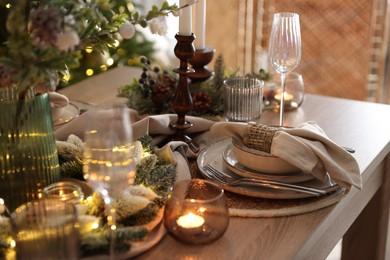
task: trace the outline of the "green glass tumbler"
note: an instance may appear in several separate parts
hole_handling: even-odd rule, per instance
[[[35,95],[34,89],[30,89],[24,99],[19,99],[14,89],[11,88],[7,89],[0,89],[0,194],[0,198],[3,198],[8,209],[12,211],[19,206],[29,201],[41,198],[43,188],[50,184],[60,180],[60,176],[58,156],[56,146],[50,107],[49,94]]]

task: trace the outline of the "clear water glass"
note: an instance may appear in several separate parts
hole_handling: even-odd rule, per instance
[[[79,259],[80,254],[79,233],[76,227],[77,217],[77,212],[75,206],[71,204],[59,201],[55,199],[43,199],[35,201],[29,202],[17,208],[11,215],[12,230],[14,239],[16,243],[16,259]]]
[[[260,80],[255,78],[243,77],[234,77],[225,80],[223,84],[224,115],[226,120],[230,121],[241,122],[246,122],[255,121],[259,119],[261,115],[263,101],[263,92],[264,82]]]
[[[112,107],[98,108],[88,111],[87,128],[84,138],[85,140],[83,166],[84,177],[94,190],[101,194],[107,207],[108,216],[107,217],[107,223],[111,230],[110,245],[110,259],[115,259],[115,241],[116,219],[115,207],[113,207],[113,202],[117,200],[122,194],[125,189],[134,183],[135,173],[134,143],[131,123],[128,109],[124,104]]]

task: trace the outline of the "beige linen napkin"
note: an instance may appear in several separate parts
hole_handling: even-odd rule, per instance
[[[263,151],[279,157],[301,169],[306,173],[309,173],[318,179],[325,182],[330,179],[340,185],[349,189],[352,185],[360,189],[362,188],[360,172],[358,164],[354,157],[343,148],[338,145],[328,138],[323,130],[314,122],[306,122],[294,128],[276,128],[271,141],[269,151]],[[248,139],[250,124],[242,123],[222,122],[218,122],[211,127],[210,132],[215,135],[220,136],[228,136],[238,138],[247,143]],[[259,126],[268,127],[263,125],[257,125]]]
[[[172,163],[176,164],[177,180],[187,179],[191,178],[190,171],[188,166],[186,157],[192,158],[196,158],[197,154],[191,151],[185,142],[177,141],[169,141],[175,132],[175,130],[170,127],[170,123],[176,121],[177,116],[173,114],[154,115],[143,118],[139,118],[137,113],[135,110],[129,109],[131,119],[133,128],[133,134],[135,139],[143,135],[148,134],[153,137],[153,141],[156,146],[167,143],[160,148],[155,149],[156,154],[163,154],[165,158],[172,158]],[[208,130],[214,122],[202,118],[186,116],[186,121],[193,123],[194,126],[188,129],[188,134],[193,134],[197,136],[192,139],[201,149],[211,141],[212,137]],[[74,134],[82,139],[84,135],[84,130],[86,127],[88,112],[86,112],[63,126],[56,130],[56,136],[58,140],[66,140],[70,134]]]
[[[64,108],[69,104],[69,100],[66,96],[56,92],[50,92],[48,93],[50,101],[50,105],[52,113],[53,122],[60,118]]]
[[[48,93],[50,100],[50,106],[53,108],[61,108],[67,106],[69,103],[69,99],[64,95],[57,92],[50,92]]]

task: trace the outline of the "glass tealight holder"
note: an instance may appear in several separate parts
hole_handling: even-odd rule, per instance
[[[75,206],[69,203],[65,203],[54,199],[39,199],[41,200],[31,201],[18,207],[10,216],[13,238],[16,245],[16,259],[79,259],[79,244],[80,239],[77,224],[77,212]]]
[[[194,244],[201,244],[210,243],[220,238],[225,232],[229,224],[229,213],[223,190],[216,184],[207,180],[194,179],[177,182],[174,186],[168,196],[164,214],[164,224],[169,233],[175,238],[183,242]]]
[[[305,94],[304,83],[302,75],[294,72],[287,74],[286,83],[286,87],[284,95],[285,109],[287,111],[295,110],[304,102],[305,98]],[[266,84],[264,91],[265,107],[270,106],[276,108],[277,111],[280,105],[281,95],[282,95],[280,78],[274,77],[272,81]]]
[[[57,182],[47,186],[43,189],[43,197],[65,202],[67,203],[76,204],[80,202],[84,197],[84,193],[82,191],[81,187],[77,184],[73,182],[68,181],[65,181],[61,182]]]

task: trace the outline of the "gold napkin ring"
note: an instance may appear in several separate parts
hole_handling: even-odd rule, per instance
[[[251,122],[247,124],[247,125],[245,133],[243,140],[245,145],[250,148],[262,151],[268,153],[270,153],[271,149],[271,146],[275,132],[278,130],[277,128],[261,124],[258,124]]]

